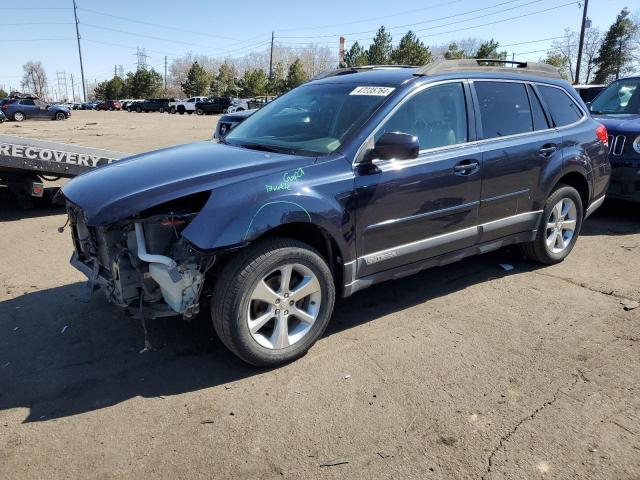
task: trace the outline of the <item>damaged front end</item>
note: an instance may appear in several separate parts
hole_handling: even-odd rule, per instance
[[[104,226],[88,226],[83,210],[69,202],[67,207],[75,250],[70,263],[88,277],[91,291],[98,287],[102,288],[110,302],[142,318],[152,318],[179,315],[188,320],[198,313],[206,275],[215,262],[215,255],[199,251],[180,234],[194,217],[207,199],[193,197],[188,199],[159,206],[128,219]]]

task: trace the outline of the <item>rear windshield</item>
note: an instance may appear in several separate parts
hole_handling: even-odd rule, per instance
[[[617,81],[609,85],[591,104],[590,109],[593,113],[600,114],[640,114],[640,79],[629,79]]]
[[[349,84],[309,84],[297,88],[268,104],[239,125],[225,138],[225,142],[236,146],[311,155],[331,153],[344,143],[349,136],[361,128],[364,123],[382,104],[395,88],[391,87],[368,87]]]

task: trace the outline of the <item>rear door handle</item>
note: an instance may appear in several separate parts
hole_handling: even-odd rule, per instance
[[[456,175],[463,176],[471,175],[479,170],[479,162],[475,160],[463,160],[454,166],[454,172]]]
[[[556,149],[558,149],[556,145],[548,144],[540,148],[539,153],[542,157],[548,157],[550,156],[558,150]]]

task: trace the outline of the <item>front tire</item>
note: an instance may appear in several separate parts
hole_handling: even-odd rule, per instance
[[[176,109],[173,107],[171,107],[169,111],[170,114],[174,114],[176,113]]]
[[[521,245],[522,252],[530,259],[548,265],[559,263],[567,257],[575,245],[579,235],[584,215],[582,200],[577,190],[571,186],[559,184],[547,199],[535,240]]]
[[[65,114],[61,112],[57,112],[55,116],[55,120],[66,120],[66,118],[67,118]]]
[[[162,107],[161,106],[158,110],[159,113],[164,113],[165,111],[166,110]]]
[[[26,118],[24,113],[22,112],[15,112],[13,115],[13,120],[17,122],[21,122]]]
[[[202,115],[204,114],[204,110],[201,108],[197,108],[196,110],[196,114],[198,115]]]
[[[258,243],[247,248],[226,265],[216,283],[211,304],[211,314],[214,327],[220,339],[230,350],[247,363],[257,366],[275,366],[292,361],[304,355],[323,333],[329,323],[335,300],[335,288],[331,272],[324,259],[311,247],[301,242],[284,238],[273,238]]]

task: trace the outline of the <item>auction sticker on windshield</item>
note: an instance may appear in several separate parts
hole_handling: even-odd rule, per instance
[[[393,87],[367,86],[359,86],[350,92],[350,95],[358,95],[381,96],[387,96],[396,89]]]

